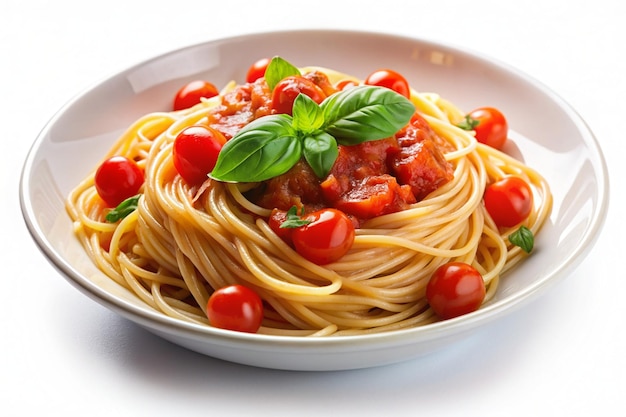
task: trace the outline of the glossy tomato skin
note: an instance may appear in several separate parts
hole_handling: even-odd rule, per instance
[[[219,328],[236,331],[251,333],[256,333],[260,327],[263,319],[263,307],[262,300],[256,292],[249,288],[239,284],[235,284],[218,289],[210,296],[207,305],[207,316],[211,325]]]
[[[476,138],[478,142],[485,144],[495,149],[501,150],[506,142],[508,135],[508,123],[505,117],[498,109],[491,107],[483,107],[473,110],[468,114],[469,118],[478,122],[474,129]]]
[[[207,81],[201,80],[194,80],[182,87],[176,94],[174,99],[173,108],[176,111],[186,109],[201,102],[201,98],[210,98],[219,94],[219,91],[215,85]]]
[[[257,61],[250,66],[247,73],[246,78],[246,83],[253,83],[260,78],[264,77],[266,69],[271,61],[269,58],[262,58]]]
[[[222,133],[213,128],[202,125],[197,125],[185,128],[178,134],[174,142],[173,149],[173,162],[177,171],[186,182],[191,185],[199,184],[205,181],[208,175],[213,169],[220,151],[226,140]]]
[[[433,311],[442,319],[448,319],[456,317],[476,311],[483,302],[486,292],[484,281],[480,273],[470,265],[462,262],[449,262],[441,266],[434,272],[427,285],[426,293],[426,297]]]
[[[341,80],[336,84],[335,88],[340,91],[358,86],[360,84],[359,83],[353,80],[347,79],[343,79],[345,80]]]
[[[291,246],[293,246],[292,236],[294,228],[282,228],[281,226],[287,218],[287,212],[283,210],[277,209],[273,209],[268,220],[268,224],[272,231],[286,243]]]
[[[272,94],[271,108],[274,113],[285,114],[292,115],[293,104],[297,96],[301,93],[307,95],[319,105],[326,97],[326,95],[321,88],[310,80],[301,76],[291,76],[285,78],[278,83],[275,87]]]
[[[116,207],[124,200],[137,194],[144,182],[144,174],[142,170],[135,161],[123,156],[113,156],[102,163],[97,170],[94,178],[96,191],[109,207]]]
[[[308,260],[316,264],[321,265],[327,264],[338,260],[346,254],[351,248],[353,244],[355,235],[355,229],[354,224],[350,218],[344,213],[338,209],[327,208],[310,213],[304,217],[309,223],[303,226],[293,229],[291,236],[295,250],[302,256]]]
[[[484,196],[484,203],[486,209],[498,227],[511,227],[520,223],[526,219],[532,211],[533,203],[533,198],[532,191],[528,183],[520,177],[514,176],[507,176],[487,186]]]
[[[365,79],[364,84],[389,88],[401,95],[407,98],[410,98],[410,89],[409,84],[405,77],[396,71],[389,69],[381,69],[372,73]]]

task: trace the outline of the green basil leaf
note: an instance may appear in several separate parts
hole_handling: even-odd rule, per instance
[[[316,134],[304,137],[303,142],[303,154],[307,162],[319,178],[325,178],[330,171],[338,155],[338,147],[335,138],[327,133],[323,132],[319,132]]]
[[[415,112],[415,107],[407,98],[385,87],[369,86],[359,86],[341,91],[330,96],[320,104],[324,111],[325,131],[335,137],[338,143],[346,145],[352,145],[367,141],[380,139],[391,136],[407,124]]]
[[[220,181],[235,182],[257,182],[272,178],[287,172],[300,158],[302,154],[302,146],[296,131],[291,126],[292,118],[287,115],[282,114],[265,116],[255,120],[244,127],[232,138],[226,142],[220,152],[215,166],[209,177]]]
[[[273,91],[275,86],[283,79],[289,76],[302,75],[299,69],[284,59],[278,56],[273,57],[265,71],[265,79],[271,91]]]
[[[464,130],[471,131],[475,129],[475,128],[480,122],[469,115],[466,115],[464,119],[459,123],[456,126]]]
[[[534,244],[534,236],[531,230],[524,226],[520,226],[516,231],[509,235],[508,239],[513,245],[518,246],[527,253],[529,253],[533,250]]]
[[[141,195],[141,193],[132,197],[127,198],[105,216],[105,220],[110,223],[114,223],[126,217],[131,213],[136,210],[138,206],[138,202]]]
[[[304,208],[303,206],[299,215],[297,209],[297,208],[294,204],[287,212],[285,221],[278,227],[281,228],[298,228],[308,224],[312,222],[311,220],[307,220],[302,218],[304,215]]]
[[[292,110],[293,124],[293,128],[305,134],[319,130],[324,125],[324,114],[320,106],[312,99],[308,96],[301,93],[295,99]]]

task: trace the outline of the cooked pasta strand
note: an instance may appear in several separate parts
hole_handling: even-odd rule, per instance
[[[124,155],[138,161],[145,170],[146,177],[138,209],[119,223],[106,223],[107,209],[95,190],[93,172],[80,182],[67,198],[67,210],[74,222],[74,231],[97,266],[118,284],[133,292],[150,307],[179,320],[206,325],[206,303],[214,289],[235,283],[243,283],[254,288],[266,302],[266,314],[260,333],[279,335],[319,337],[373,333],[423,325],[437,321],[425,299],[425,289],[430,276],[439,265],[455,260],[471,264],[483,275],[487,288],[487,300],[493,298],[502,275],[525,257],[525,253],[507,241],[511,230],[498,230],[483,207],[482,196],[488,183],[506,175],[520,175],[532,186],[535,205],[524,225],[537,234],[550,213],[552,200],[548,185],[540,174],[514,158],[476,142],[471,133],[454,126],[464,113],[436,94],[412,91],[412,101],[435,131],[452,146],[444,156],[454,167],[454,179],[406,210],[370,219],[359,229],[351,251],[337,262],[322,267],[305,260],[273,233],[267,222],[270,211],[247,200],[245,192],[255,184],[226,184],[208,180],[201,188],[189,187],[177,174],[172,161],[172,144],[177,134],[186,127],[205,122],[207,110],[219,104],[218,98],[207,100],[185,111],[152,113],[136,120],[110,149],[108,155]],[[325,68],[332,81],[347,76]],[[234,84],[230,84],[224,91],[232,90]]]

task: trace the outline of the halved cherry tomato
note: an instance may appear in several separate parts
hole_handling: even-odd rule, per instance
[[[201,102],[201,98],[210,98],[219,94],[219,91],[215,85],[207,81],[201,80],[194,80],[182,87],[176,94],[174,99],[173,108],[176,111],[185,109]]]
[[[263,307],[262,300],[256,292],[249,288],[239,284],[235,284],[216,290],[209,298],[207,305],[207,316],[211,325],[219,328],[250,333],[256,333],[260,327],[263,319]]]
[[[492,107],[481,107],[470,112],[467,116],[474,125],[475,136],[478,142],[482,143],[499,150],[504,146],[508,136],[508,124],[506,119],[502,113],[497,109]]]
[[[462,262],[449,262],[439,267],[432,275],[427,285],[426,292],[426,297],[433,311],[442,319],[448,319],[472,312],[477,310],[483,302],[486,292],[484,281],[480,273],[470,265]]]
[[[319,104],[327,97],[323,90],[310,80],[301,76],[289,76],[280,81],[275,87],[272,94],[271,108],[276,113],[291,115],[294,101],[300,93],[307,95],[314,101]]]
[[[137,194],[144,182],[144,173],[136,162],[123,156],[113,156],[102,163],[97,170],[94,178],[96,191],[109,207],[116,207],[123,201]]]
[[[308,260],[319,265],[323,265],[336,261],[345,255],[353,245],[355,234],[354,224],[346,214],[336,209],[329,208],[316,211],[304,216],[304,219],[311,222],[301,227],[293,228],[292,237],[293,245],[298,253]]]
[[[391,89],[407,98],[410,98],[410,89],[409,84],[406,78],[397,72],[389,69],[381,69],[372,73],[365,79],[364,84],[369,85],[385,87]]]
[[[173,162],[177,171],[189,185],[193,185],[201,183],[206,180],[208,175],[213,169],[216,163],[220,151],[226,140],[222,133],[215,129],[204,125],[197,125],[188,127],[181,131],[176,138],[173,147]]]
[[[527,218],[532,210],[533,204],[533,198],[532,191],[528,183],[520,177],[514,176],[508,176],[487,186],[484,196],[484,202],[486,209],[498,227],[511,227],[517,225]]]
[[[267,67],[271,61],[269,58],[262,58],[251,65],[247,72],[246,79],[246,83],[251,83],[255,82],[258,78],[264,77]]]

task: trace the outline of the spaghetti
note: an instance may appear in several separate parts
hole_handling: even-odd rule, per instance
[[[495,295],[500,277],[525,257],[523,250],[507,241],[511,228],[499,230],[485,210],[482,200],[486,184],[508,175],[516,175],[526,180],[532,187],[534,200],[533,210],[523,224],[536,235],[550,212],[552,199],[547,183],[536,171],[507,155],[477,142],[471,133],[455,126],[465,116],[457,107],[437,95],[411,91],[411,101],[433,130],[451,146],[444,156],[453,166],[453,179],[407,209],[365,220],[357,230],[352,249],[338,261],[322,266],[307,261],[276,235],[268,225],[271,210],[255,204],[245,193],[256,184],[234,184],[208,180],[201,188],[189,186],[177,173],[172,160],[173,139],[186,127],[206,122],[208,113],[220,103],[221,97],[235,86],[232,82],[221,94],[183,111],[151,113],[137,120],[116,142],[107,155],[122,155],[136,161],[146,174],[137,209],[117,223],[104,220],[109,209],[98,195],[94,183],[94,172],[87,176],[68,196],[67,209],[74,222],[75,233],[96,265],[113,280],[134,293],[149,306],[173,318],[209,326],[206,314],[207,301],[214,290],[231,284],[240,283],[253,288],[265,302],[264,320],[258,333],[299,336],[349,335],[393,330],[423,325],[437,321],[425,298],[426,286],[435,269],[449,261],[469,263],[482,274],[487,288],[486,302]],[[345,75],[324,69],[332,82],[342,79]]]

